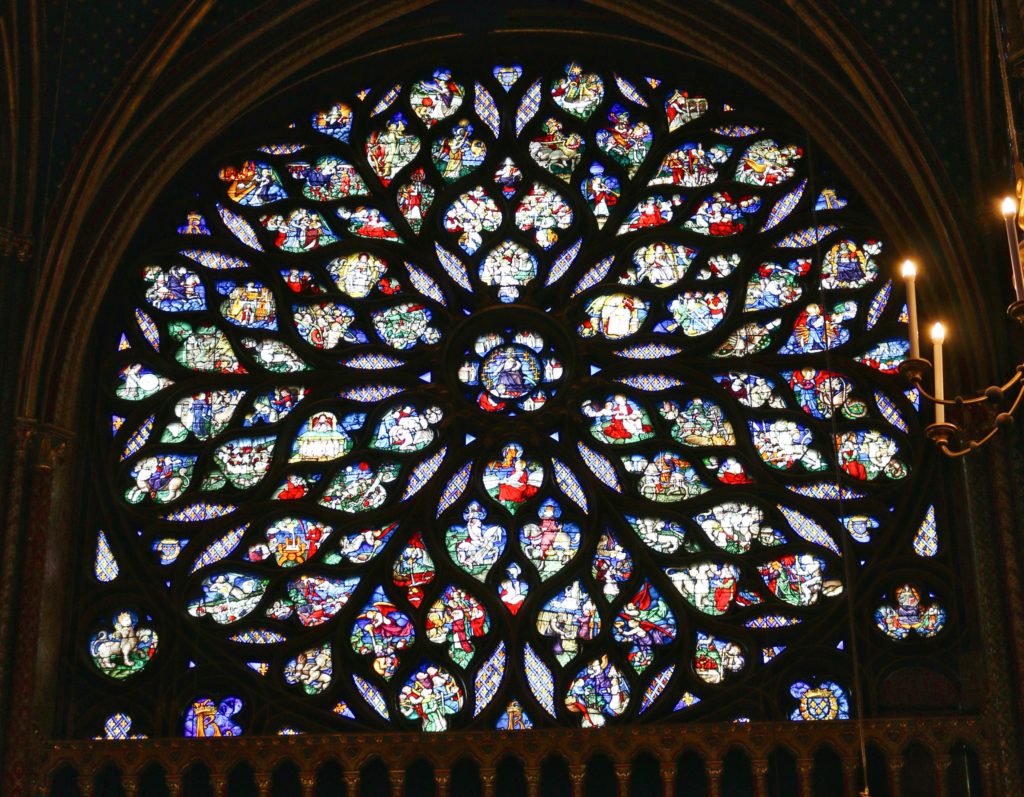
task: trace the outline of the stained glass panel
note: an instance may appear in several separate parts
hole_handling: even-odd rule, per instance
[[[942,631],[946,623],[947,613],[933,595],[929,594],[923,598],[920,590],[909,584],[904,584],[895,590],[894,603],[884,603],[879,606],[874,615],[876,624],[881,631],[894,640],[902,640],[916,635],[925,638],[933,637]]]
[[[897,529],[904,497],[919,493],[919,420],[895,372],[907,353],[890,253],[857,198],[830,174],[822,189],[819,149],[784,120],[767,119],[763,103],[726,102],[699,79],[662,80],[586,59],[547,65],[439,65],[329,97],[302,127],[261,131],[261,145],[216,164],[208,195],[193,193],[165,227],[175,243],[147,249],[129,276],[130,299],[114,323],[103,413],[109,468],[97,477],[114,510],[89,555],[94,590],[109,590],[116,615],[90,616],[89,658],[114,687],[145,669],[166,673],[172,646],[194,664],[196,689],[181,699],[173,733],[197,736],[315,732],[353,725],[436,731],[474,726],[512,730],[555,724],[587,727],[687,715],[735,719],[733,684],[792,683],[781,717],[836,720],[850,715],[844,677],[826,681],[796,669],[809,629],[839,628],[846,565],[878,567],[885,549],[939,556],[934,506]],[[903,583],[874,603],[878,640],[936,637],[949,621],[943,598]],[[273,682],[301,709],[286,724],[266,718],[260,690]],[[159,585],[182,620],[126,597],[139,579]],[[127,738],[127,726],[111,705],[107,738]],[[215,663],[232,686],[206,676]]]

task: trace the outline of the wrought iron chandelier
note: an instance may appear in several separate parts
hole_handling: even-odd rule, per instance
[[[935,420],[924,431],[944,455],[953,458],[962,457],[976,450],[994,438],[1000,430],[1013,425],[1014,416],[1024,399],[1024,363],[1018,364],[1012,376],[1003,385],[991,385],[969,397],[957,395],[948,400],[945,393],[942,349],[946,333],[945,326],[940,322],[933,323],[930,332],[933,348],[933,362],[921,357],[919,324],[915,288],[917,268],[913,261],[907,259],[902,265],[902,276],[906,284],[907,310],[909,325],[909,356],[900,366],[900,372],[935,409]],[[1020,162],[1017,132],[1011,103],[1005,44],[997,6],[993,2],[992,15],[1008,129],[1009,141],[1016,179],[1015,197],[1005,197],[1000,208],[1006,229],[1015,299],[1007,308],[1007,316],[1024,325],[1024,274],[1021,263],[1019,231],[1024,228],[1024,165]],[[981,436],[973,437],[967,433],[965,426],[947,420],[946,407],[956,407],[959,418],[965,417],[965,408],[974,405],[986,405],[995,412]],[[933,372],[933,393],[929,393],[924,386],[929,371]]]
[[[946,398],[944,382],[943,348],[946,332],[945,326],[940,322],[934,322],[930,331],[933,348],[933,362],[923,358],[920,352],[920,338],[915,289],[917,269],[914,261],[906,260],[902,266],[902,275],[906,283],[910,349],[909,356],[900,366],[900,372],[935,409],[935,421],[926,427],[925,433],[947,457],[960,457],[973,452],[992,439],[1002,429],[1013,424],[1013,416],[1024,398],[1024,364],[1017,365],[1013,376],[1002,385],[991,385],[970,397],[956,396],[951,399]],[[1009,196],[1001,203],[1009,240],[1015,288],[1017,299],[1007,308],[1008,316],[1024,324],[1024,276],[1021,271],[1018,236],[1014,218],[1018,213],[1018,204]],[[987,430],[979,437],[970,437],[961,425],[947,420],[946,407],[955,406],[962,417],[964,406],[986,404],[999,409]],[[933,393],[928,392],[924,385],[929,370],[933,372]],[[1018,191],[1024,191],[1024,180],[1018,182]]]

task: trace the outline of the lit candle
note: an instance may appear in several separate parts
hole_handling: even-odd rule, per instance
[[[932,328],[931,333],[934,349],[934,389],[936,399],[940,402],[944,400],[942,347],[945,333],[944,326],[940,323],[935,323]],[[935,421],[940,424],[945,422],[945,406],[941,403],[935,403]]]
[[[916,265],[909,259],[902,263],[902,275],[906,283],[906,292],[909,321],[910,358],[915,359],[920,359],[919,332],[917,312],[915,283],[916,277]]]
[[[1005,197],[1002,203],[1001,210],[1004,219],[1010,252],[1013,283],[1017,301],[1024,301],[1024,273],[1022,273],[1018,237],[1016,223],[1017,205],[1011,197]]]

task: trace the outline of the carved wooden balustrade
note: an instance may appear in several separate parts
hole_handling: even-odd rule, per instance
[[[656,797],[783,797],[856,797],[861,778],[857,726],[852,722],[802,723],[749,722],[577,730],[565,729],[507,732],[393,733],[116,741],[71,741],[48,744],[36,771],[36,794],[94,797],[168,794],[172,797],[254,795],[261,797],[332,795],[351,797],[399,797],[411,795],[498,797],[515,794],[521,797],[604,795]],[[999,797],[992,746],[981,721],[969,718],[939,719],[872,720],[865,723],[872,797],[928,794],[937,797]]]

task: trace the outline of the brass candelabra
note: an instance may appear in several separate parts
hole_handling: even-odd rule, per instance
[[[909,357],[899,365],[900,374],[916,389],[923,398],[934,405],[935,421],[926,427],[925,432],[945,456],[961,457],[976,450],[994,438],[999,431],[1013,424],[1015,414],[1024,399],[1024,363],[1018,364],[1012,377],[1002,385],[992,385],[967,398],[958,395],[948,400],[945,394],[942,349],[945,338],[945,326],[937,322],[932,326],[933,362],[921,357],[916,299],[916,265],[908,259],[902,265],[902,275],[906,283],[909,324]],[[1021,267],[1020,246],[1018,228],[1021,222],[1019,204],[1008,196],[1002,203],[1001,209],[1006,228],[1016,300],[1008,306],[1007,314],[1015,321],[1024,325],[1024,272]],[[957,407],[962,415],[965,407],[984,404],[999,409],[987,430],[979,437],[972,439],[960,425],[947,421],[946,407]],[[933,373],[934,393],[929,393],[923,385],[929,372]],[[1018,196],[1024,195],[1024,180],[1019,180],[1017,187]]]

